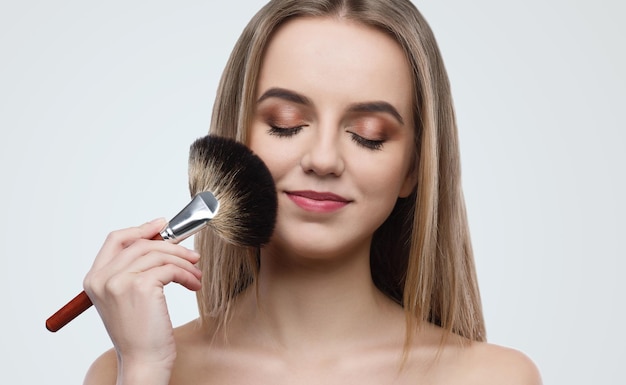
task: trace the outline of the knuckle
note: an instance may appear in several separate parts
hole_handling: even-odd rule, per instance
[[[89,290],[93,291],[97,289],[100,285],[99,286],[100,278],[97,272],[91,272],[87,274],[83,280],[83,287],[85,290]]]
[[[123,244],[126,237],[124,235],[124,230],[116,230],[112,231],[106,236],[105,243],[109,243],[117,245]]]
[[[91,278],[91,276],[87,275],[83,280],[82,287],[83,285],[83,290],[88,291],[86,292],[93,291],[93,282]]]
[[[107,296],[120,296],[127,292],[127,286],[126,281],[122,279],[118,276],[114,276],[107,280],[103,285],[103,289]]]
[[[105,279],[102,274],[94,273],[90,273],[84,278],[83,283],[83,290],[91,296],[95,296],[100,298],[104,297],[105,291],[104,289],[105,285]]]
[[[105,242],[124,247],[134,243],[139,239],[141,239],[141,232],[139,228],[135,227],[130,228],[122,229],[115,230],[110,232],[106,237]]]
[[[142,275],[137,275],[133,280],[131,284],[132,291],[141,297],[147,298],[152,296],[157,288],[161,285],[151,277]]]
[[[145,250],[152,249],[154,246],[154,242],[149,240],[143,239],[137,239],[132,245],[140,249]]]
[[[128,246],[128,250],[133,252],[138,256],[145,255],[150,253],[154,253],[154,251],[158,250],[159,246],[155,241],[148,240],[144,239],[136,239],[132,244]]]

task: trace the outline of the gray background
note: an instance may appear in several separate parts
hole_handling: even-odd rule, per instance
[[[137,224],[156,217],[174,215],[189,199],[186,183],[188,145],[207,131],[216,84],[230,50],[245,23],[265,1],[210,2],[190,1],[29,1],[0,2],[0,150],[2,188],[0,193],[2,280],[1,354],[3,383],[20,384],[79,384],[90,363],[111,344],[94,308],[54,335],[44,329],[44,320],[81,290],[81,281],[108,231]],[[522,349],[538,364],[546,384],[625,384],[626,340],[624,306],[624,240],[626,139],[622,114],[626,103],[625,3],[617,0],[586,1],[562,0],[501,1],[415,0],[436,33],[451,77],[460,128],[465,191],[490,342]],[[166,289],[174,324],[178,325],[197,315],[194,295],[172,285]]]

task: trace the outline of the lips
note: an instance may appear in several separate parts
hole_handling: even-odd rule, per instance
[[[329,192],[303,191],[287,191],[286,194],[296,205],[305,210],[311,212],[315,212],[326,213],[338,210],[350,203],[350,200],[336,194]]]
[[[349,202],[349,200],[345,198],[335,194],[328,192],[303,191],[289,191],[288,194],[301,197],[319,201],[328,201],[345,202]]]

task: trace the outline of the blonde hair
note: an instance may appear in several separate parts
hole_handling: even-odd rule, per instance
[[[218,89],[213,111],[210,132],[246,143],[247,132],[255,107],[256,87],[265,48],[274,31],[284,22],[295,17],[336,17],[355,21],[378,29],[392,36],[403,49],[412,68],[414,94],[415,150],[417,185],[410,197],[399,199],[390,216],[374,235],[371,252],[372,277],[378,288],[403,306],[407,319],[407,345],[413,331],[423,322],[431,322],[440,326],[449,334],[454,333],[473,341],[484,341],[486,336],[461,186],[460,159],[456,122],[448,77],[434,36],[426,21],[409,0],[273,0],[261,9],[248,24],[236,44],[227,64]],[[203,256],[200,264],[204,274],[202,290],[197,293],[201,318],[206,325],[209,321],[226,326],[233,301],[241,291],[253,283],[258,269],[258,250],[241,248],[227,244],[209,231],[196,236],[196,247]]]

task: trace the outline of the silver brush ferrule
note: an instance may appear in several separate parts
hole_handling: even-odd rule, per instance
[[[190,236],[194,234],[206,226],[211,219],[217,214],[219,207],[219,203],[213,194],[207,191],[197,194],[187,206],[180,211],[177,215],[172,218],[164,229],[160,233],[163,240],[175,243],[179,243]]]

